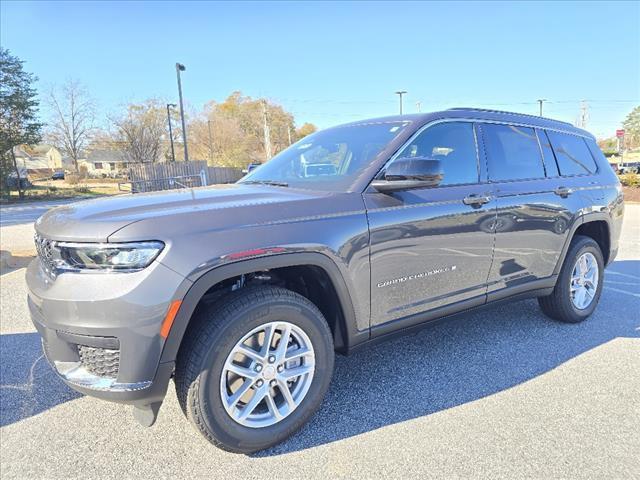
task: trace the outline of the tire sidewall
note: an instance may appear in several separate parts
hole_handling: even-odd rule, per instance
[[[246,452],[256,451],[283,440],[301,427],[319,406],[329,385],[333,369],[333,348],[329,329],[321,315],[316,309],[302,303],[270,299],[270,301],[254,304],[235,313],[223,327],[202,358],[197,390],[195,394],[202,414],[200,419],[217,440],[235,450]],[[224,407],[220,393],[220,381],[224,364],[233,347],[251,330],[264,324],[276,321],[285,321],[300,327],[309,337],[315,353],[314,374],[310,387],[303,400],[293,413],[274,425],[261,428],[252,428],[241,425],[231,418]]]
[[[568,309],[575,321],[580,321],[591,315],[599,303],[604,281],[604,262],[601,250],[595,241],[585,238],[578,241],[571,251],[571,255],[567,262],[560,278],[562,289],[561,293],[568,305]],[[594,297],[588,307],[584,309],[578,309],[573,303],[571,299],[570,287],[572,274],[577,261],[583,254],[588,252],[592,254],[596,260],[598,271],[598,283]]]

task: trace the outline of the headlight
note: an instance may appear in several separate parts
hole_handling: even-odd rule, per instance
[[[38,248],[40,257],[53,272],[86,271],[101,271],[132,272],[141,270],[151,264],[164,247],[164,243],[157,241],[127,243],[101,244],[47,241],[47,248]],[[40,254],[42,249],[46,255]]]

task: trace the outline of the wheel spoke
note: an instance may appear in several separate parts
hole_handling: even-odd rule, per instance
[[[295,402],[289,389],[289,387],[286,381],[280,380],[278,382],[279,389],[281,392],[286,402],[289,407],[289,409],[292,409],[296,407]]]
[[[253,380],[246,380],[240,387],[233,395],[227,398],[227,405],[229,409],[235,407],[240,398],[248,391],[253,383]]]
[[[308,373],[313,370],[313,365],[304,365],[290,369],[285,369],[281,375],[281,377],[288,380],[293,379]]]
[[[241,366],[231,362],[229,362],[225,367],[226,370],[242,377],[251,379],[257,377],[258,373],[251,369],[246,367]]]
[[[261,362],[265,359],[264,358],[260,353],[256,351],[251,348],[241,344],[237,347],[238,352],[250,358],[255,361]]]
[[[265,397],[266,403],[269,410],[272,415],[278,420],[284,418],[277,406],[274,399],[271,394],[267,394]]]
[[[299,348],[285,355],[285,361],[290,361],[297,360],[299,359],[314,354],[309,349],[305,348]]]
[[[287,349],[290,337],[291,331],[291,325],[287,324],[281,332],[281,336],[275,353],[276,359],[280,360],[283,359]]]
[[[268,356],[271,345],[276,328],[276,324],[271,324],[265,328],[264,333],[264,342],[261,349],[260,354],[264,359]]]
[[[256,390],[252,398],[243,408],[238,416],[238,419],[243,420],[249,416],[263,399],[268,392],[268,385],[266,384]]]

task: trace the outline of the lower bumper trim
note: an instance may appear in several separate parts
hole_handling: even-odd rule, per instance
[[[153,382],[147,381],[132,383],[118,383],[116,378],[96,376],[83,367],[80,362],[72,362],[54,361],[53,363],[58,374],[66,381],[75,386],[91,390],[99,391],[120,392],[132,392],[146,389],[150,387]]]

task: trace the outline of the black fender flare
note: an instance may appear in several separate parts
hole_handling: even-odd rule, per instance
[[[160,363],[175,361],[183,338],[198,304],[206,292],[213,286],[227,279],[256,271],[293,266],[310,265],[318,267],[324,270],[332,282],[338,297],[344,320],[344,325],[336,325],[334,336],[342,336],[341,341],[344,345],[343,349],[348,350],[352,345],[369,339],[369,330],[363,331],[357,331],[355,312],[348,287],[339,268],[332,259],[322,253],[312,252],[302,252],[298,253],[288,253],[258,257],[215,267],[202,275],[191,285],[183,299],[163,348]]]
[[[579,227],[585,224],[597,221],[604,221],[607,225],[609,235],[611,235],[610,217],[607,213],[601,212],[589,212],[581,215],[575,220],[570,230],[554,270],[554,275],[558,275],[563,264],[570,245]]]

